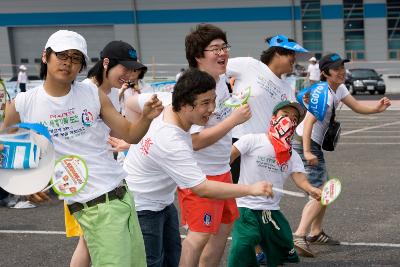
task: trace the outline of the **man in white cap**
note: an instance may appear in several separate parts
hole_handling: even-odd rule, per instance
[[[311,63],[308,66],[307,71],[307,75],[306,79],[308,79],[310,84],[311,85],[316,83],[320,81],[320,75],[319,64],[317,64],[317,61],[315,57],[314,56],[307,60]]]
[[[28,78],[26,73],[27,67],[24,65],[22,65],[19,67],[19,71],[17,81],[17,88],[19,85],[20,92],[26,92],[26,85],[28,81]]]
[[[117,162],[108,156],[107,145],[104,141],[103,134],[97,130],[98,116],[119,137],[130,143],[138,143],[146,133],[153,119],[159,115],[163,108],[161,103],[154,95],[149,101],[145,103],[142,115],[136,123],[130,123],[117,112],[108,98],[103,91],[99,90],[96,86],[75,81],[78,74],[86,65],[88,61],[86,40],[76,32],[61,30],[51,35],[46,44],[42,56],[40,75],[44,81],[43,85],[37,87],[23,94],[18,94],[14,101],[7,107],[3,128],[21,122],[41,123],[47,126],[53,142],[57,157],[68,155],[77,155],[85,160],[88,171],[88,178],[86,186],[75,195],[65,198],[70,211],[80,224],[90,255],[93,266],[129,266],[142,267],[146,266],[146,259],[143,239],[131,195],[122,182],[126,175]]]

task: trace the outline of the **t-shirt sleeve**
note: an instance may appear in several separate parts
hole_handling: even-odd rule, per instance
[[[190,134],[193,134],[201,132],[204,128],[204,126],[194,125],[192,125],[190,129]]]
[[[165,145],[159,147],[163,156],[159,160],[159,165],[168,176],[171,177],[180,188],[191,188],[200,184],[206,179],[206,175],[202,171],[195,161],[193,154],[193,150],[184,141],[177,138],[172,138],[164,133],[160,132],[160,136],[162,133],[164,138],[170,139],[168,142],[161,142]]]
[[[226,71],[226,75],[229,77],[233,77],[240,78],[241,74],[242,73],[247,69],[247,65],[249,64],[250,57],[236,57],[238,58],[233,58],[228,60],[227,68]]]
[[[251,150],[254,145],[255,141],[255,136],[251,134],[250,134],[242,136],[238,141],[236,141],[233,145],[240,151],[241,155],[243,155],[247,153]]]
[[[346,97],[346,96],[350,94],[347,88],[344,84],[343,84],[339,86],[337,91],[336,94],[337,98],[340,100],[341,100]]]
[[[297,152],[293,149],[292,151],[292,155],[290,160],[291,162],[292,167],[291,172],[297,172],[306,173],[304,166],[304,165],[301,158]]]

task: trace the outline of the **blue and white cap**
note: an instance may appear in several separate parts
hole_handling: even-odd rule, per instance
[[[283,35],[276,35],[270,39],[268,43],[270,46],[271,47],[280,47],[297,52],[308,52],[308,50],[307,50],[295,42],[291,41],[289,41],[288,37],[287,37]]]

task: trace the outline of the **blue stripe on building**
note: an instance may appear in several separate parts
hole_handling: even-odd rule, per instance
[[[137,23],[142,24],[183,23],[218,22],[266,21],[287,21],[292,20],[292,6],[283,6],[281,7],[260,7],[238,8],[195,9],[167,10],[141,10],[137,11]],[[46,25],[85,25],[108,24],[131,24],[135,21],[133,11],[125,11],[85,12],[32,13],[0,14],[0,26],[23,26]],[[343,5],[321,5],[321,19],[343,19]],[[365,18],[384,18],[386,15],[386,4],[365,4]],[[297,21],[301,19],[301,10],[299,6],[294,7],[294,17]]]
[[[364,9],[364,17],[367,18],[385,18],[387,15],[386,5],[384,4],[365,4]]]

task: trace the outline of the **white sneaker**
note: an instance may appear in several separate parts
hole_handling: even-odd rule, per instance
[[[19,209],[23,209],[36,208],[37,206],[33,204],[29,201],[20,201],[17,203],[12,207],[9,208]]]

